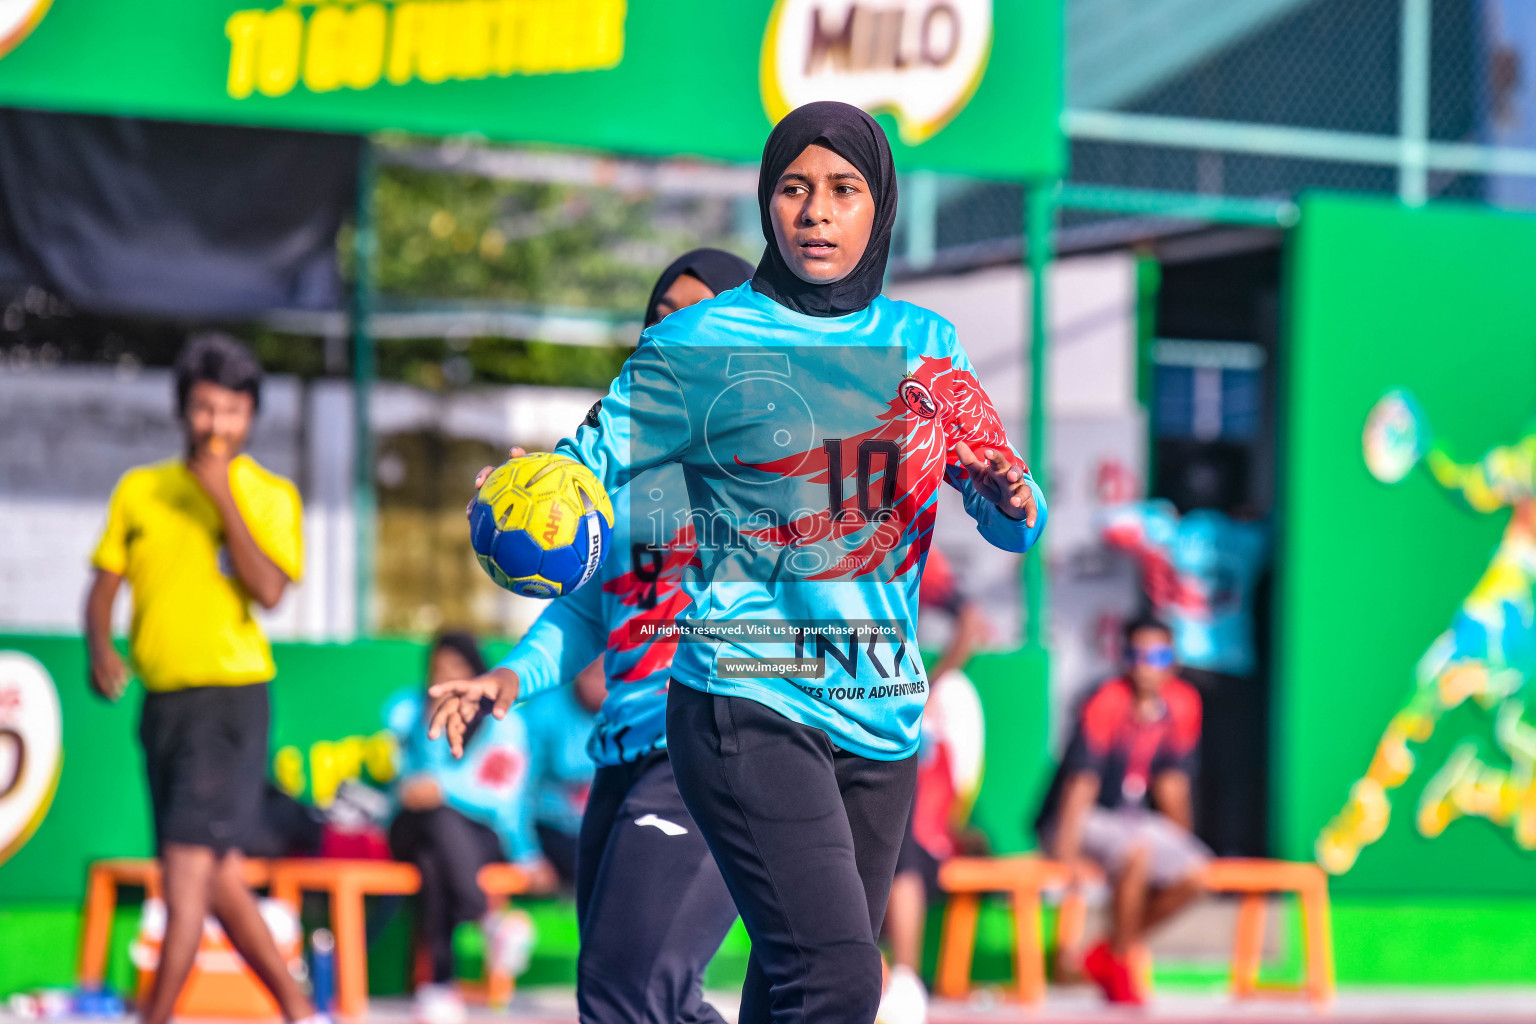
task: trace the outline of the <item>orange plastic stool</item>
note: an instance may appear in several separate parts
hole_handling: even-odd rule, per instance
[[[330,859],[284,859],[271,864],[271,896],[285,902],[298,911],[301,894],[306,891],[326,892],[330,898],[331,929],[335,938],[336,989],[337,1016],[358,1020],[366,1014],[368,990],[364,895],[409,895],[417,892],[421,881],[415,866],[391,861]]]
[[[1238,999],[1262,995],[1298,995],[1321,1007],[1330,1003],[1336,992],[1327,874],[1316,864],[1257,859],[1216,859],[1207,866],[1202,880],[1209,891],[1241,894],[1232,965],[1232,995]],[[1266,895],[1287,892],[1298,895],[1303,928],[1304,974],[1300,983],[1258,983],[1266,905]]]
[[[940,867],[939,885],[950,897],[944,915],[935,985],[936,994],[949,999],[963,998],[969,992],[980,896],[989,893],[1003,893],[1010,901],[1015,919],[1015,997],[1028,1005],[1042,1001],[1045,993],[1045,976],[1040,931],[1040,891],[1065,884],[1069,874],[1062,865],[1034,856],[1002,858],[952,858]]]
[[[147,897],[161,897],[161,879],[158,861],[150,858],[111,858],[94,862],[89,869],[82,923],[78,965],[79,983],[86,987],[97,987],[103,982],[119,888],[124,887],[143,887]],[[269,883],[269,862],[245,858],[243,868],[245,883],[252,887],[261,887]]]
[[[1335,992],[1334,969],[1327,876],[1316,864],[1272,860],[1231,858],[1210,861],[1202,876],[1202,884],[1207,891],[1242,894],[1232,956],[1231,994],[1239,1000],[1264,995],[1300,995],[1322,1007],[1331,1002]],[[1300,984],[1258,983],[1267,895],[1285,892],[1297,893],[1301,906],[1305,955],[1304,976]],[[1086,911],[1082,893],[1069,889],[1062,900],[1058,922],[1058,942],[1064,947],[1075,947],[1081,943]],[[1151,953],[1142,945],[1131,952],[1132,970],[1150,983]]]
[[[413,865],[390,861],[329,859],[296,859],[274,861],[271,870],[271,893],[297,910],[303,891],[327,892],[335,944],[337,1016],[349,1019],[361,1019],[367,1011],[367,960],[364,897],[368,895],[413,895],[420,889],[420,875]],[[476,880],[494,906],[502,906],[510,896],[527,892],[528,878],[521,868],[508,864],[491,864],[481,869]],[[502,1006],[511,1000],[514,979],[499,973],[488,963],[483,992],[489,1006]]]

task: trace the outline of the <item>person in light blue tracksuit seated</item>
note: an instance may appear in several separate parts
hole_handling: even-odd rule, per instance
[[[442,743],[428,741],[425,691],[414,689],[396,696],[386,705],[385,722],[400,744],[399,774],[394,794],[400,808],[389,829],[390,849],[397,859],[414,864],[421,873],[418,927],[431,963],[432,980],[417,991],[418,1019],[447,1024],[463,1018],[463,1007],[451,985],[454,975],[452,936],[457,924],[481,920],[493,947],[503,945],[506,920],[488,913],[487,901],[475,877],[482,865],[509,860],[529,870],[535,890],[549,891],[555,884],[555,874],[540,851],[528,798],[530,743],[528,726],[518,714],[500,720],[485,716],[465,742],[463,759],[455,758]],[[429,685],[479,675],[486,667],[474,638],[467,633],[445,633],[435,640],[429,658]]]
[[[596,767],[587,750],[597,711],[607,694],[600,664],[595,672],[581,673],[571,686],[558,687],[537,700],[524,703],[517,708],[528,732],[530,762],[527,798],[537,842],[544,856],[557,873],[562,889],[575,887],[578,838]]]

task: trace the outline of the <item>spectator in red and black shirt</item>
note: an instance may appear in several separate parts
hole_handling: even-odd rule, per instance
[[[1083,968],[1113,1002],[1141,1003],[1144,999],[1126,963],[1127,952],[1150,928],[1168,919],[1198,895],[1200,870],[1211,853],[1192,833],[1191,784],[1196,771],[1201,727],[1201,702],[1196,688],[1174,674],[1173,638],[1169,627],[1153,618],[1130,622],[1125,631],[1126,673],[1097,687],[1081,706],[1075,730],[1036,824],[1044,850],[1074,867],[1086,861],[1096,864],[1111,878],[1113,893],[1110,936],[1084,956]]]

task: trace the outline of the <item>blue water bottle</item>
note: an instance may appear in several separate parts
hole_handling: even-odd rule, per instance
[[[311,937],[311,977],[313,1002],[318,1012],[328,1013],[332,1011],[335,989],[335,963],[334,959],[335,941],[333,933],[324,927],[314,931]]]

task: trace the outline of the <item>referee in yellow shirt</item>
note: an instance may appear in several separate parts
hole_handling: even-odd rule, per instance
[[[131,655],[134,670],[147,689],[140,728],[167,909],[167,923],[155,984],[143,1011],[144,1024],[165,1024],[194,962],[207,913],[215,913],[233,945],[270,990],[288,1021],[307,1019],[316,1013],[288,971],[241,876],[241,849],[259,822],[267,763],[269,719],[268,683],[276,673],[268,642],[251,612],[252,600],[271,610],[302,571],[301,505],[295,486],[241,453],[259,406],[261,371],[255,356],[235,340],[219,333],[193,337],[178,358],[175,381],[177,406],[186,438],[184,456],[127,471],[113,492],[103,535],[93,557],[95,573],[86,603],[85,624],[91,686],[106,699],[117,700],[129,676],[111,641],[111,608],[123,581],[132,588]]]

